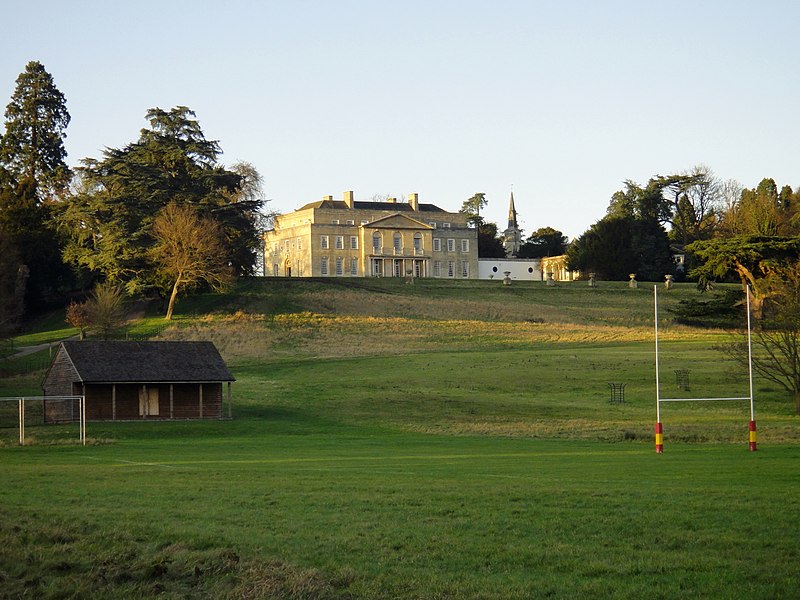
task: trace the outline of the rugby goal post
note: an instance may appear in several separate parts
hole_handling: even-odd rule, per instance
[[[749,431],[749,448],[751,452],[757,450],[756,427],[754,405],[752,355],[750,296],[750,287],[746,286],[747,337],[748,357],[748,373],[749,395],[738,397],[696,398],[662,398],[660,394],[659,367],[659,339],[658,316],[658,286],[654,285],[654,318],[655,340],[655,383],[657,411],[655,429],[655,449],[658,454],[663,453],[663,427],[661,419],[661,404],[667,402],[719,401],[749,401],[750,412]]]
[[[25,404],[34,401],[40,402],[49,401],[57,401],[69,402],[73,404],[77,403],[78,410],[77,421],[79,425],[79,438],[81,445],[86,446],[86,401],[85,396],[17,396],[11,397],[0,398],[0,401],[12,403],[16,402],[18,406],[18,415],[19,445],[25,446],[25,417],[26,409]]]

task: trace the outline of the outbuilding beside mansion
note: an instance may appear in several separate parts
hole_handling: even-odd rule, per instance
[[[274,228],[264,233],[264,253],[265,275],[279,277],[403,277],[478,278],[477,230],[468,226],[465,214],[446,211],[433,204],[420,204],[418,194],[410,194],[408,202],[386,201],[355,201],[353,191],[346,191],[341,201],[328,196],[290,213],[275,217]]]

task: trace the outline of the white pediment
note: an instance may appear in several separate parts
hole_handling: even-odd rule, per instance
[[[400,213],[386,216],[362,225],[363,228],[384,229],[417,229],[415,230],[424,229],[431,230],[435,228],[428,224],[409,217]]]

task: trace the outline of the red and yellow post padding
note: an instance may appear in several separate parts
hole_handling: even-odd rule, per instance
[[[657,422],[655,426],[655,441],[656,453],[663,453],[663,427],[661,422]]]
[[[756,422],[753,420],[749,420],[749,448],[751,452],[757,450],[757,439]]]

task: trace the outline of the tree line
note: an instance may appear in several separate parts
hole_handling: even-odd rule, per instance
[[[192,288],[222,286],[234,277],[254,273],[261,234],[267,218],[260,174],[248,162],[226,167],[218,161],[222,152],[219,142],[206,139],[194,112],[183,105],[166,110],[156,107],[146,111],[148,126],[140,131],[137,139],[120,148],[107,148],[99,158],[84,158],[74,169],[67,166],[64,142],[70,117],[64,96],[42,64],[33,60],[17,78],[15,90],[5,112],[5,129],[0,141],[0,330],[11,330],[27,311],[35,311],[55,302],[63,304],[69,293],[101,284],[119,288],[128,294],[157,294],[164,300],[167,318],[171,317],[177,295]]]
[[[686,275],[705,284],[715,278],[730,278],[733,270],[716,268],[710,254],[716,255],[726,246],[719,241],[726,240],[736,246],[753,236],[790,237],[800,235],[800,188],[794,190],[787,184],[779,189],[773,179],[765,178],[753,189],[744,188],[735,180],[719,180],[707,166],[697,166],[686,172],[666,176],[656,175],[643,185],[627,180],[624,189],[612,194],[605,216],[572,243],[567,252],[568,264],[571,269],[586,272],[592,271],[608,280],[625,280],[631,272],[645,280],[658,281],[666,275]],[[685,271],[677,273],[672,256],[678,252],[686,257]]]

